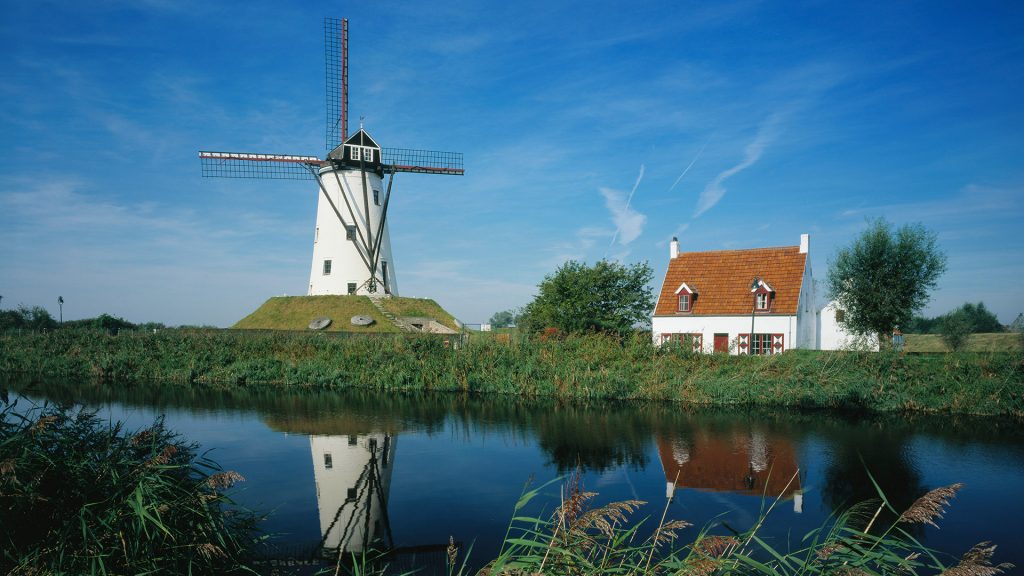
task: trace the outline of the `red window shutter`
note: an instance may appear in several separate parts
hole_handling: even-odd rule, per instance
[[[737,346],[738,354],[743,355],[749,354],[750,333],[739,333],[738,336],[738,342]]]
[[[771,346],[772,354],[778,354],[784,351],[784,334],[778,333],[780,334],[772,334],[772,339]]]

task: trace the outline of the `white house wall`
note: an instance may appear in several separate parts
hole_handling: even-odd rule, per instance
[[[652,317],[652,331],[655,343],[661,343],[661,334],[678,333],[690,334],[697,333],[702,334],[702,351],[711,354],[714,350],[714,334],[729,334],[730,354],[738,354],[736,342],[738,334],[751,333],[751,315],[744,316],[690,316]],[[784,334],[784,350],[801,346],[793,344],[798,335],[796,316],[754,316],[754,333]]]
[[[814,291],[814,284],[809,254],[805,266],[797,312],[797,338],[795,348],[808,349],[817,349],[817,334],[816,297]]]
[[[839,308],[835,301],[828,303],[817,315],[818,335],[818,348],[822,350],[849,350],[853,349],[878,350],[878,342],[877,335],[858,335],[847,330],[844,324],[835,319]]]
[[[362,175],[359,170],[345,170],[328,167],[321,170],[321,178],[325,189],[344,220],[344,224],[340,221],[322,191],[318,191],[318,205],[311,270],[308,295],[343,295],[348,293],[348,283],[354,283],[359,288],[357,294],[370,295],[365,284],[370,276],[368,269],[360,255],[357,242],[347,240],[345,224],[355,224],[366,239],[367,229],[366,214],[364,210]],[[376,230],[381,220],[385,191],[382,178],[374,172],[367,171],[366,179],[371,229]],[[383,232],[379,263],[387,262],[387,283],[389,293],[397,295],[396,271],[392,256],[389,234],[386,225]],[[377,294],[384,294],[382,264],[378,264],[377,276],[378,280]],[[331,272],[324,275],[324,260],[331,260]],[[374,189],[378,191],[380,206],[373,202]],[[347,206],[351,206],[356,218],[354,222]]]

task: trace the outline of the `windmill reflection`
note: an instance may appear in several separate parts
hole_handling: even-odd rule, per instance
[[[361,553],[376,543],[387,549],[395,547],[387,507],[397,438],[384,432],[358,435],[310,436],[310,446],[312,457],[322,539],[318,548],[325,557],[337,557],[338,553]]]
[[[666,498],[672,498],[677,488],[690,488],[705,491],[736,493],[793,499],[795,513],[802,513],[802,492],[794,446],[789,440],[771,437],[758,428],[724,435],[720,431],[695,430],[689,435],[680,435],[670,438],[660,435],[656,441],[666,481]]]

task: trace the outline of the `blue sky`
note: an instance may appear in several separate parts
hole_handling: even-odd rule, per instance
[[[983,301],[1007,324],[1024,310],[1018,287],[1024,267],[1024,4],[1016,2],[526,2],[213,3],[184,0],[136,0],[123,2],[6,2],[0,37],[0,306],[44,305],[56,313],[56,297],[65,297],[65,319],[109,313],[137,321],[229,326],[275,294],[303,295],[309,276],[317,188],[309,182],[201,179],[197,149],[324,155],[323,16],[350,19],[350,125],[365,117],[366,129],[384,146],[463,151],[467,176],[397,175],[389,217],[400,294],[434,298],[465,322],[485,322],[494,312],[528,303],[542,278],[568,259],[650,261],[659,287],[673,234],[684,251],[798,244],[799,233],[810,233],[814,276],[823,280],[830,257],[863,229],[867,218],[884,217],[894,223],[919,222],[936,232],[950,264],[925,313],[938,315],[966,301]]]

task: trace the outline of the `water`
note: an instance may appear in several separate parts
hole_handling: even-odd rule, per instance
[[[798,547],[801,536],[822,525],[835,510],[877,496],[869,472],[900,511],[929,489],[958,482],[966,484],[936,528],[914,527],[913,533],[929,545],[956,555],[987,539],[999,544],[995,560],[1024,566],[1024,496],[1024,426],[1012,421],[950,417],[894,417],[753,411],[687,411],[676,407],[609,405],[574,407],[552,403],[447,395],[324,394],[242,390],[229,392],[150,386],[114,390],[90,384],[11,385],[21,403],[44,401],[83,404],[139,429],[163,414],[169,427],[201,444],[215,461],[247,478],[232,494],[242,505],[271,513],[263,528],[273,535],[277,556],[307,558],[320,546],[356,551],[375,538],[401,550],[393,563],[442,565],[449,536],[471,549],[471,564],[480,565],[495,556],[520,493],[580,468],[585,489],[598,492],[600,503],[636,498],[648,503],[639,514],[657,519],[667,505],[669,519],[685,519],[695,526],[682,534],[690,539],[701,527],[714,522],[717,533],[750,528],[764,508],[779,499],[761,533],[777,548]],[[558,503],[560,483],[546,485],[528,512],[545,515]]]

